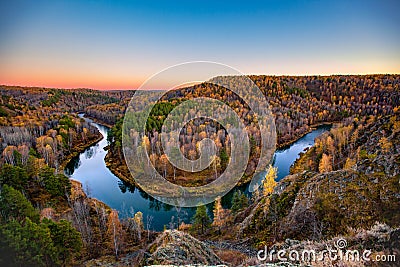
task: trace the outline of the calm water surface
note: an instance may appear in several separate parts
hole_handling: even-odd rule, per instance
[[[304,151],[314,145],[315,138],[319,136],[323,133],[330,130],[331,125],[323,125],[309,133],[304,136],[292,144],[284,148],[280,149],[275,152],[274,158],[273,165],[278,168],[278,180],[280,180],[289,174],[290,166],[300,157],[300,153]]]

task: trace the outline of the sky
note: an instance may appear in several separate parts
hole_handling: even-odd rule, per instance
[[[106,1],[99,0],[83,1],[40,1],[0,1],[0,84],[65,88],[136,89],[150,76],[169,66],[190,61],[212,61],[228,65],[246,74],[291,75],[366,74],[371,73],[400,73],[400,15],[400,1],[339,0],[333,1],[286,1],[282,0],[260,1]]]

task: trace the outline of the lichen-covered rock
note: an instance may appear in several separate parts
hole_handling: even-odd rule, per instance
[[[189,264],[212,265],[224,264],[215,253],[207,245],[188,234],[175,230],[165,230],[149,247],[149,252],[152,255],[146,259],[146,264],[151,265],[159,264],[166,265],[185,265]]]

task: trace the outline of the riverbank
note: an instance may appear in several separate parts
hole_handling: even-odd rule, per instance
[[[116,176],[121,180],[127,183],[136,187],[138,187],[138,186],[132,176],[126,164],[124,159],[120,159],[119,155],[114,155],[114,154],[110,148],[110,146],[107,146],[106,149],[107,153],[104,160],[105,160],[106,167]]]
[[[120,180],[125,182],[133,186],[138,187],[131,175],[131,174],[124,160],[119,157],[118,155],[114,155],[109,145],[103,148],[107,152],[104,159],[106,167],[110,170],[110,172],[120,179]],[[100,132],[98,132],[100,136],[98,139],[94,140],[83,147],[80,151],[75,153],[71,156],[69,158],[64,164],[63,169],[70,160],[77,156],[91,146],[99,142],[104,138],[107,139],[107,135],[103,136]],[[89,116],[88,116],[83,112],[79,114],[84,114],[84,118],[93,122],[97,124],[111,129],[113,126],[99,119]]]
[[[104,138],[102,134],[98,131],[95,138],[86,142],[82,144],[82,143],[75,145],[72,149],[73,151],[66,156],[63,160],[59,167],[58,172],[64,172],[64,170],[66,166],[72,159],[76,157],[80,154],[84,152],[86,149],[99,142]]]
[[[334,125],[340,123],[339,121],[335,121],[333,122],[324,122],[316,124],[310,125],[307,131],[301,134],[296,136],[297,137],[293,139],[281,144],[277,144],[277,149],[284,149],[287,147],[288,147],[299,140],[319,127],[324,126]]]
[[[96,123],[107,127],[111,129],[114,125],[110,124],[107,123],[94,117],[89,116],[85,113],[81,113],[86,115],[83,116],[87,119],[91,119],[90,120]],[[105,138],[107,138],[106,136]]]

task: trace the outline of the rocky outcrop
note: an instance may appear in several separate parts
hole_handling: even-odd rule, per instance
[[[174,230],[166,230],[150,245],[148,251],[150,255],[146,260],[145,258],[146,265],[154,265],[158,264],[165,265],[184,265],[189,264],[212,265],[219,265],[223,263],[215,253],[204,243],[198,240],[190,235],[180,231]]]

